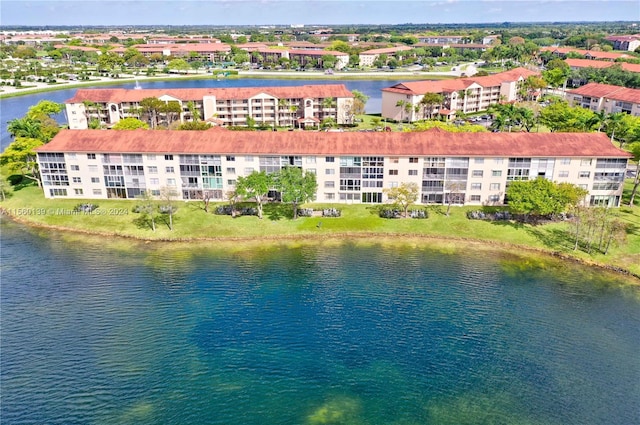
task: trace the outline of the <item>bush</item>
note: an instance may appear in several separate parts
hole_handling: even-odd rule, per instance
[[[98,208],[98,204],[78,204],[74,207],[74,211],[79,212],[89,213],[92,212]]]
[[[298,216],[303,217],[311,217],[313,214],[314,210],[310,208],[302,208],[298,210]]]
[[[161,205],[157,208],[159,208],[159,212],[162,214],[167,214],[174,213],[176,212],[178,208],[177,206],[167,205]]]
[[[401,214],[400,210],[396,209],[385,208],[381,208],[379,211],[379,216],[382,218],[388,219],[395,218],[400,218]]]
[[[409,215],[410,218],[421,219],[427,219],[428,217],[428,211],[423,209],[412,209],[408,211]]]
[[[329,208],[327,209],[323,209],[322,214],[323,217],[340,217],[341,215],[341,210],[339,210],[335,208]]]

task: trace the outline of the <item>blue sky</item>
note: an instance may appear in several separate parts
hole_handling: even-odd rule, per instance
[[[0,25],[175,25],[214,25],[343,24],[460,23],[565,21],[640,21],[640,1],[576,0],[413,0],[217,0],[139,0],[67,0],[0,0]]]

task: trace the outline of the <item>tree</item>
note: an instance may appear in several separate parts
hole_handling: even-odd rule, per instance
[[[403,183],[396,187],[382,189],[384,194],[385,193],[389,201],[403,210],[403,214],[405,218],[408,216],[408,208],[417,201],[419,196],[419,186],[415,183]]]
[[[35,149],[44,144],[41,140],[35,138],[17,137],[5,150],[0,156],[0,165],[5,166],[11,172],[19,172],[22,176],[37,182],[39,187],[42,187]]]
[[[173,59],[168,63],[167,67],[171,70],[175,70],[180,72],[184,72],[186,73],[190,68],[190,64],[189,66],[188,62],[183,59]]]
[[[35,105],[29,107],[26,117],[34,119],[40,119],[43,115],[49,117],[53,115],[61,113],[64,108],[62,104],[47,100],[42,100]]]
[[[296,219],[299,205],[308,201],[314,199],[317,188],[316,176],[313,173],[305,172],[300,168],[296,167],[283,167],[275,177],[275,186],[280,193],[282,201],[286,203],[292,203],[293,207],[293,218]]]
[[[17,118],[12,120],[8,122],[7,130],[12,137],[29,138],[38,139],[42,139],[43,135],[42,134],[41,123],[34,119],[25,117],[23,118]]]
[[[395,106],[400,108],[400,121],[402,122],[404,119],[404,115],[405,107],[407,103],[405,100],[398,100]]]
[[[140,105],[142,112],[149,116],[150,126],[153,130],[157,127],[158,119],[158,114],[164,106],[164,102],[156,98],[149,97],[151,98],[145,98],[140,101]]]
[[[178,197],[178,193],[176,189],[172,187],[162,187],[160,190],[160,198],[163,202],[163,204],[159,206],[160,213],[168,216],[169,220],[168,226],[171,231],[173,230],[173,217],[177,209],[175,202]]]
[[[435,106],[441,105],[444,100],[443,95],[436,93],[426,93],[420,101],[420,104],[424,106],[424,114],[427,115],[428,113],[428,119],[432,119],[433,113]]]
[[[150,128],[148,124],[136,118],[131,117],[127,117],[120,120],[111,128],[114,130],[127,130],[146,129]]]
[[[513,181],[509,184],[506,192],[509,208],[514,214],[524,214],[526,220],[529,215],[540,216],[546,216],[554,214],[558,214],[565,211],[569,205],[575,205],[586,196],[586,191],[568,183],[558,184],[544,178],[540,177],[533,180],[525,181]]]
[[[322,100],[322,114],[323,118],[331,117],[335,117],[335,114],[332,114],[332,110],[334,106],[336,100],[332,97],[327,97]]]
[[[160,109],[160,111],[166,116],[167,125],[169,125],[173,122],[178,119],[179,115],[183,112],[181,104],[177,101],[169,101],[164,103]]]
[[[540,122],[549,128],[553,132],[585,132],[591,130],[596,123],[594,116],[594,112],[582,107],[574,108],[570,107],[565,100],[559,100],[553,102],[548,106],[540,111]]]
[[[198,121],[190,121],[180,124],[177,128],[177,130],[198,131],[202,131],[211,128],[211,126],[209,123],[197,120]]]
[[[149,225],[154,233],[156,230],[156,217],[158,210],[156,202],[151,194],[149,190],[145,190],[139,198],[141,203],[136,206],[136,210],[141,214],[140,218],[135,221],[144,226]]]
[[[263,218],[263,201],[269,191],[273,185],[273,180],[272,175],[268,174],[264,171],[259,172],[255,171],[245,177],[238,177],[236,184],[236,190],[237,194],[244,198],[254,198],[257,204],[258,216],[259,220]]]
[[[634,206],[634,202],[635,196],[640,185],[640,141],[630,144],[630,151],[633,156],[632,160],[636,162],[636,172],[630,197],[629,206],[632,207]],[[637,131],[640,133],[640,130]]]

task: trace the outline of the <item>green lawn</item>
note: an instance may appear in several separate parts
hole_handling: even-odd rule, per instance
[[[209,239],[240,240],[244,242],[286,239],[305,240],[319,239],[339,241],[345,237],[420,241],[440,239],[446,240],[459,248],[475,241],[487,242],[492,246],[502,246],[517,250],[517,246],[536,250],[558,252],[589,262],[619,267],[640,275],[640,208],[622,207],[615,213],[630,226],[626,245],[612,248],[609,255],[587,253],[573,250],[566,223],[556,223],[536,226],[510,222],[489,222],[467,219],[466,212],[480,207],[452,207],[450,217],[445,216],[446,206],[428,206],[429,219],[381,219],[372,205],[331,205],[309,204],[316,209],[330,206],[342,210],[341,218],[305,217],[291,220],[291,206],[274,203],[266,205],[263,221],[250,215],[234,218],[206,213],[202,202],[177,202],[179,208],[174,217],[174,230],[170,231],[164,218],[158,219],[156,233],[147,225],[139,223],[140,215],[132,212],[137,201],[117,200],[93,201],[100,206],[98,214],[67,214],[81,201],[65,199],[45,199],[38,187],[28,186],[18,190],[0,204],[8,213],[23,221],[34,224],[76,229],[80,231],[155,240]],[[211,204],[210,212],[216,207]]]

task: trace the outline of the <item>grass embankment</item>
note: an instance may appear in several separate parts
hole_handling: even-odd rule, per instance
[[[567,232],[568,223],[555,223],[536,226],[511,222],[489,222],[467,219],[466,212],[480,207],[452,207],[450,217],[445,216],[446,207],[440,206],[429,207],[429,219],[379,219],[375,208],[369,205],[330,205],[343,211],[341,218],[307,217],[290,220],[291,206],[276,204],[265,205],[265,217],[262,221],[252,215],[235,218],[206,213],[202,202],[178,202],[179,209],[174,216],[174,231],[169,230],[165,217],[157,220],[157,229],[154,233],[148,225],[138,223],[140,215],[132,212],[137,201],[117,200],[86,201],[99,204],[99,213],[69,215],[80,200],[45,199],[37,187],[26,187],[17,191],[0,205],[9,214],[17,220],[28,224],[74,231],[152,240],[240,240],[244,241],[290,239],[295,240],[355,238],[379,238],[392,237],[404,239],[440,239],[459,241],[458,246],[462,248],[471,241],[480,241],[496,247],[504,247],[517,251],[519,246],[523,249],[554,253],[588,263],[627,270],[636,276],[640,275],[640,209],[624,207],[615,213],[630,226],[626,244],[612,248],[608,255],[573,250],[573,239]],[[307,206],[318,209],[329,205],[312,204]],[[216,208],[210,205],[210,212]]]

